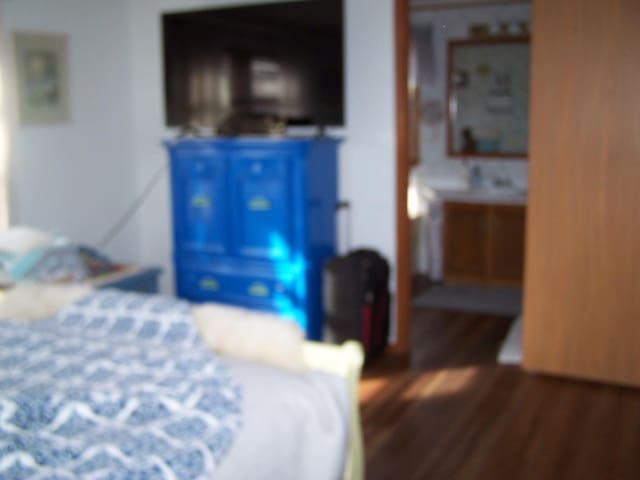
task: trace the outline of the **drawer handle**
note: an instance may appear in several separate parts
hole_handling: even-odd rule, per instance
[[[191,203],[192,207],[199,208],[209,208],[211,203],[210,200],[207,196],[203,195],[195,195],[191,197]]]
[[[215,278],[209,277],[205,277],[201,279],[199,283],[199,287],[203,290],[213,291],[217,291],[219,288],[219,283]]]
[[[264,283],[260,282],[254,282],[249,286],[248,291],[249,295],[256,297],[269,297],[269,289]]]
[[[262,196],[258,196],[253,198],[249,201],[248,206],[249,210],[256,211],[266,211],[271,209],[271,202],[266,198]]]

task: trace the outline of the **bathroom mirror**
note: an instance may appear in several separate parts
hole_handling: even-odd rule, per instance
[[[455,157],[493,157],[526,158],[528,149],[528,103],[529,81],[529,37],[501,37],[450,41],[448,47],[448,155]]]

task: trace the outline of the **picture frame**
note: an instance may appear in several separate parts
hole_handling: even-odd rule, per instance
[[[448,116],[447,154],[451,158],[481,157],[494,158],[528,158],[528,110],[530,49],[528,36],[508,36],[476,39],[450,40],[448,46],[448,80],[447,84]]]
[[[14,32],[14,39],[19,122],[23,125],[64,123],[70,121],[68,39],[66,35],[23,32]]]

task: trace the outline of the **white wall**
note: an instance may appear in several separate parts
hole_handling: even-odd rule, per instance
[[[71,122],[63,125],[20,127],[14,136],[13,195],[12,200],[13,220],[43,228],[53,228],[77,240],[95,244],[158,170],[166,168],[168,161],[161,142],[176,135],[164,126],[161,35],[161,13],[260,2],[239,0],[0,0],[1,25],[7,30],[26,30],[68,34],[70,53]],[[345,139],[340,152],[339,195],[352,203],[350,245],[346,245],[344,232],[340,232],[341,248],[367,246],[379,249],[395,264],[395,180],[393,0],[345,0],[346,124],[341,132]],[[162,291],[173,291],[171,216],[167,171],[142,208],[108,251],[118,258],[163,267]]]
[[[346,140],[342,152],[340,176],[340,194],[352,202],[352,246],[372,246],[378,249],[395,265],[396,228],[395,223],[395,147],[395,92],[394,19],[393,0],[346,0]],[[395,275],[391,276],[395,284]]]
[[[480,7],[413,11],[411,15],[411,24],[413,29],[433,25],[433,38],[435,58],[435,73],[434,82],[420,85],[422,101],[440,101],[445,117],[436,125],[421,124],[420,134],[421,163],[440,163],[440,172],[446,163],[451,166],[452,174],[454,170],[458,171],[462,160],[452,159],[447,155],[446,100],[447,82],[447,44],[450,39],[467,39],[469,26],[474,23],[498,24],[504,22],[530,21],[530,4],[488,6]],[[508,174],[517,185],[527,186],[527,163],[519,159],[501,160],[488,158],[477,162],[483,169],[486,176],[491,176],[497,174]]]
[[[70,105],[71,121],[65,124],[16,126],[12,136],[13,160],[11,165],[12,187],[10,206],[13,224],[20,223],[58,231],[77,241],[96,244],[124,211],[133,197],[136,186],[132,136],[131,81],[127,12],[127,0],[1,0],[0,21],[3,35],[0,40],[6,47],[10,39],[10,33],[16,30],[68,35],[70,75]],[[117,260],[135,261],[138,257],[138,239],[136,226],[129,226],[106,250]]]
[[[352,247],[369,246],[379,249],[395,264],[395,175],[393,24],[393,0],[345,0],[346,26],[345,46],[346,60],[346,125],[343,132],[345,139],[340,156],[340,197],[351,201]],[[142,187],[159,167],[167,164],[167,156],[161,145],[163,139],[170,138],[175,134],[164,127],[161,37],[160,19],[161,13],[235,4],[250,3],[242,0],[229,1],[213,0],[131,0],[130,5],[129,26],[130,30],[133,74],[134,146],[139,179],[138,188]],[[170,274],[163,276],[162,290],[168,291],[173,289],[171,222],[169,203],[169,184],[166,176],[144,207],[139,225],[141,242],[141,258],[144,263],[160,265]]]

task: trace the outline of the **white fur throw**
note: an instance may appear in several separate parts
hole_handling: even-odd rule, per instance
[[[198,328],[206,344],[214,351],[223,355],[264,363],[294,371],[301,371],[305,369],[303,350],[303,333],[299,326],[291,321],[275,315],[221,304],[209,303],[192,307],[192,312]]]
[[[53,284],[19,283],[6,292],[0,299],[0,319],[31,320],[36,320],[50,317],[87,294],[93,289],[89,286],[82,284],[63,285]]]

